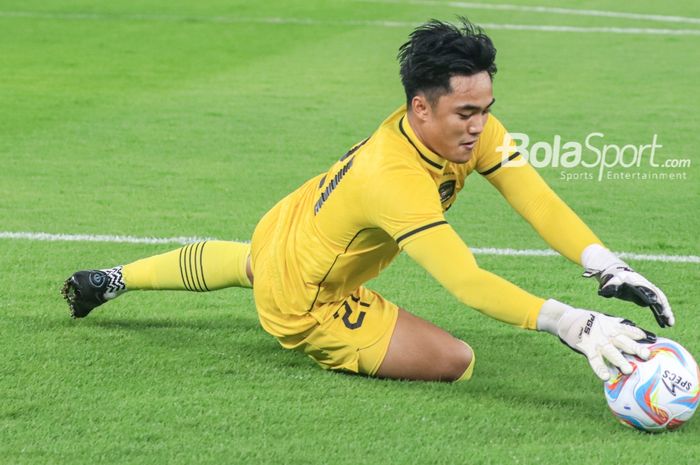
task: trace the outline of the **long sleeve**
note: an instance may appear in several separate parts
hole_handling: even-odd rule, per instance
[[[515,326],[535,330],[538,315],[544,300],[525,291],[514,284],[496,275],[478,267],[473,255],[467,246],[449,225],[445,224],[434,228],[404,245],[404,249],[408,255],[425,269],[439,282],[463,303],[491,317]]]
[[[491,115],[479,142],[476,170],[495,186],[512,207],[526,220],[551,247],[573,262],[581,264],[581,254],[586,247],[592,244],[603,244],[597,237],[566,203],[559,198],[534,169],[516,150],[505,128],[498,119]]]
[[[533,167],[518,157],[513,164],[518,166],[511,166],[507,163],[487,178],[491,184],[495,186],[512,207],[525,219],[552,248],[573,262],[581,265],[581,254],[586,247],[592,244],[603,244],[600,240],[569,206],[550,188]]]

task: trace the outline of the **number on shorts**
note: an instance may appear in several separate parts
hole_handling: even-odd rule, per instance
[[[347,328],[352,330],[360,328],[362,326],[366,312],[361,310],[355,322],[350,321],[350,318],[353,313],[352,309],[346,301],[344,305],[345,312],[342,318],[343,323]],[[334,316],[336,319],[339,315],[339,312],[335,312]]]

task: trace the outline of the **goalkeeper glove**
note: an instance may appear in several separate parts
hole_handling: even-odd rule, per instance
[[[676,321],[667,298],[663,292],[641,275],[633,270],[623,261],[607,249],[596,243],[587,247],[582,254],[582,263],[585,269],[584,277],[596,277],[599,282],[598,294],[606,298],[615,297],[624,300],[633,302],[640,306],[649,306],[660,327],[673,326]]]
[[[561,341],[575,351],[585,356],[594,372],[601,380],[606,381],[617,373],[612,367],[616,367],[624,374],[630,374],[633,369],[628,360],[624,357],[623,353],[633,354],[646,361],[650,356],[650,350],[638,341],[651,342],[656,341],[656,336],[635,326],[632,322],[592,311],[575,308],[552,299],[548,299],[542,306],[537,322],[537,330],[546,331],[559,337]]]

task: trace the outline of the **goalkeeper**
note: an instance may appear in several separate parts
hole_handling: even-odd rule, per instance
[[[490,112],[494,103],[492,81],[496,70],[494,45],[482,30],[463,19],[459,26],[433,20],[415,29],[399,50],[400,72],[407,103],[389,116],[371,136],[351,148],[326,172],[311,179],[274,206],[258,223],[250,244],[220,241],[201,242],[111,269],[74,272],[62,289],[74,318],[84,317],[94,308],[128,290],[159,289],[206,291],[235,286],[253,288],[259,320],[264,330],[276,338],[283,347],[304,352],[324,368],[387,378],[452,381],[470,379],[475,365],[475,353],[469,345],[440,328],[412,314],[363,285],[378,274],[403,250],[464,304],[511,325],[553,334],[574,350],[586,356],[595,374],[605,381],[618,369],[627,374],[632,371],[622,352],[649,358],[649,351],[642,342],[655,336],[621,319],[536,296],[479,267],[470,250],[444,217],[471,174],[483,175],[553,249],[584,268],[584,275],[599,280],[599,295],[616,297],[650,307],[660,326],[673,326],[674,318],[664,293],[614,255],[513,149],[503,146],[507,130]]]

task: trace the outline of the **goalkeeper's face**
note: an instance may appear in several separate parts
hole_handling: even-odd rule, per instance
[[[433,151],[447,160],[456,163],[466,163],[471,159],[473,151],[485,126],[491,106],[494,102],[492,80],[486,71],[470,76],[453,76],[450,80],[451,92],[442,95],[435,101],[430,103],[424,95],[415,97],[423,100],[424,104],[413,100],[412,109],[418,119],[418,128],[413,128],[424,144]]]

